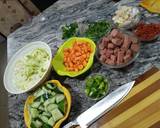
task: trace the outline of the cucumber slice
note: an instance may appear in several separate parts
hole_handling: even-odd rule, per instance
[[[48,117],[43,115],[39,115],[39,118],[45,123],[49,122],[48,121]]]
[[[33,95],[36,97],[34,98],[37,98],[45,93],[45,91],[41,89],[37,90]]]
[[[48,124],[53,127],[55,123],[54,118],[52,117],[48,120]]]
[[[32,121],[30,125],[30,128],[37,128],[34,121]]]
[[[51,92],[51,95],[54,96],[57,94],[55,92]]]
[[[39,110],[44,111],[45,110],[43,105],[40,105],[38,108]]]
[[[47,82],[46,87],[52,90],[54,89],[52,85],[49,83],[48,84]]]
[[[40,106],[41,102],[34,102],[30,105],[32,106],[30,107],[37,108]]]
[[[62,94],[57,94],[56,97],[56,103],[58,103],[63,100],[64,100],[65,96]]]
[[[44,102],[44,106],[48,106],[50,104],[55,103],[55,97],[51,97],[53,98],[50,98]]]
[[[40,128],[41,127],[43,123],[41,121],[37,120],[36,119],[35,124],[36,128]]]
[[[62,101],[58,103],[58,107],[60,111],[64,114],[65,114],[65,100],[62,100]]]
[[[54,87],[53,91],[56,93],[58,93],[62,94],[63,92],[61,89],[55,86]]]
[[[42,128],[51,128],[53,127],[47,124],[45,122],[42,126]]]
[[[42,115],[49,117],[53,116],[50,114],[52,113],[47,112],[43,112]]]
[[[42,95],[40,98],[40,102],[43,103],[45,101]]]
[[[56,108],[58,108],[58,105],[56,104],[49,104],[47,107],[47,111],[49,111],[49,112]]]
[[[47,93],[49,93],[50,95],[51,91],[51,90],[46,89],[43,85],[42,90],[43,90]]]
[[[39,116],[39,111],[35,108],[30,108],[30,113],[32,118],[35,118]]]
[[[63,118],[63,114],[61,112],[58,108],[55,108],[55,109],[51,111],[52,116],[55,122],[62,118]]]

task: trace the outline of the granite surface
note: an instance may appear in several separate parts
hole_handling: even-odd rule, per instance
[[[19,49],[30,42],[35,41],[43,41],[49,44],[52,50],[53,56],[57,49],[63,42],[61,39],[61,34],[60,27],[61,25],[75,21],[91,20],[92,21],[100,19],[105,19],[110,20],[116,8],[117,4],[116,4],[110,0],[60,0],[42,13],[32,19],[32,20],[16,31],[8,36],[8,59]],[[101,73],[110,78],[111,82],[111,87],[110,92],[114,90],[119,87],[119,86],[136,78],[143,73],[148,70],[154,65],[160,67],[160,38],[157,41],[149,43],[142,43],[141,48],[140,54],[133,64],[123,69],[118,70],[108,69],[103,66],[95,59],[95,62],[89,71],[83,75],[75,78],[63,77],[58,76],[55,72],[52,73],[52,77],[61,81],[62,84],[67,86],[71,92],[72,96],[72,109],[68,121],[75,119],[78,115],[91,106],[96,102],[92,101],[87,98],[84,93],[84,81],[87,76],[93,73]],[[25,127],[23,119],[23,109],[24,103],[26,99],[29,94],[26,93],[18,95],[8,94],[9,116],[10,128],[21,128]],[[151,14],[144,10],[145,9],[140,8],[142,13],[142,19],[156,22],[160,22],[160,16],[155,15]],[[122,3],[132,4],[136,6],[138,4],[133,0],[123,0]]]

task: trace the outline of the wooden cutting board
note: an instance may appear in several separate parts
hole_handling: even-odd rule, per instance
[[[117,107],[113,109],[106,114],[92,125],[91,128],[94,126],[94,127],[99,128],[160,128],[160,72],[157,68],[153,68],[147,72],[143,75],[138,78],[135,85],[130,92]]]

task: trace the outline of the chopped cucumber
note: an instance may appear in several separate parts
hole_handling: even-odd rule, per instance
[[[37,128],[35,122],[33,120],[30,125],[31,128]]]
[[[51,126],[54,126],[55,122],[53,117],[52,117],[48,120],[48,124]]]
[[[40,102],[43,103],[44,101],[44,99],[42,95],[40,98]]]
[[[33,95],[36,97],[34,98],[37,98],[45,93],[45,91],[41,89],[37,90]]]
[[[59,110],[64,114],[65,112],[65,100],[63,100],[59,102],[58,105]]]
[[[47,82],[46,87],[52,90],[53,89],[54,89],[52,85],[49,83],[48,84]]]
[[[50,128],[54,127],[55,123],[60,119],[64,117],[65,111],[65,105],[66,101],[65,99],[65,95],[64,95],[62,90],[53,84],[47,83],[46,86],[44,86],[40,89],[34,93],[35,98],[32,104],[28,106],[29,111],[31,116],[31,122],[30,127],[33,128]]]
[[[42,126],[42,122],[41,122],[38,120],[37,120],[33,123],[35,123],[36,128],[40,128]]]
[[[38,109],[42,111],[44,111],[45,110],[43,105],[40,105]]]
[[[62,94],[63,92],[61,89],[55,86],[53,90],[55,93],[59,93]]]
[[[48,121],[48,117],[43,115],[39,115],[39,117],[43,122],[47,123]]]
[[[57,94],[55,92],[51,92],[51,95],[54,96]]]
[[[39,116],[39,111],[35,108],[30,108],[30,113],[32,118],[35,118]]]
[[[47,111],[49,111],[49,112],[56,108],[58,108],[58,105],[56,104],[49,104],[47,107]]]
[[[55,97],[51,97],[53,98],[50,98],[44,102],[44,106],[47,106],[52,103],[55,103]]]
[[[63,115],[58,108],[55,108],[55,109],[51,111],[52,117],[53,117],[55,122],[64,117],[63,116]]]
[[[45,93],[49,93],[50,95],[51,91],[52,90],[45,89],[47,88],[43,86],[42,89],[43,91],[44,89]]]
[[[47,124],[45,122],[42,126],[42,128],[51,128],[53,127]]]
[[[34,102],[30,105],[32,106],[30,107],[37,108],[40,106],[41,102]]]
[[[49,117],[53,116],[50,114],[52,113],[47,112],[43,112],[42,115]]]
[[[57,94],[56,97],[56,103],[58,103],[63,100],[64,100],[65,96],[62,94]]]

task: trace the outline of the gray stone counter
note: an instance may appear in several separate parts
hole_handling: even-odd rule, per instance
[[[75,21],[91,20],[92,21],[99,19],[110,19],[114,13],[116,7],[115,3],[110,0],[60,0],[50,7],[41,14],[33,18],[32,20],[16,31],[8,36],[8,59],[19,49],[25,45],[32,41],[43,41],[49,44],[52,50],[53,56],[57,49],[63,42],[61,39],[61,34],[60,27],[61,25]],[[136,78],[143,73],[148,70],[154,65],[160,67],[160,38],[159,41],[154,42],[150,43],[142,43],[141,50],[139,57],[136,59],[134,63],[127,67],[123,69],[118,70],[108,69],[104,67],[99,63],[95,59],[95,62],[89,71],[83,75],[75,78],[63,77],[58,76],[55,72],[52,73],[52,77],[59,80],[62,84],[67,86],[71,92],[72,96],[72,107],[70,115],[68,121],[74,119],[82,112],[94,104],[96,102],[90,100],[85,96],[84,91],[84,81],[86,77],[92,73],[101,73],[107,76],[111,79],[111,88],[110,92],[117,88],[119,86]],[[23,111],[24,103],[28,95],[29,94],[13,95],[8,93],[9,102],[8,100],[9,108],[9,120],[11,128],[21,128],[25,127],[23,119]],[[146,20],[151,20],[160,22],[160,17],[156,15],[149,14],[148,12],[141,8],[140,7],[142,14],[142,18]],[[128,0],[129,1],[133,1],[132,5],[133,4],[137,5],[137,3],[132,0]],[[126,0],[123,0],[123,4],[128,1]]]

